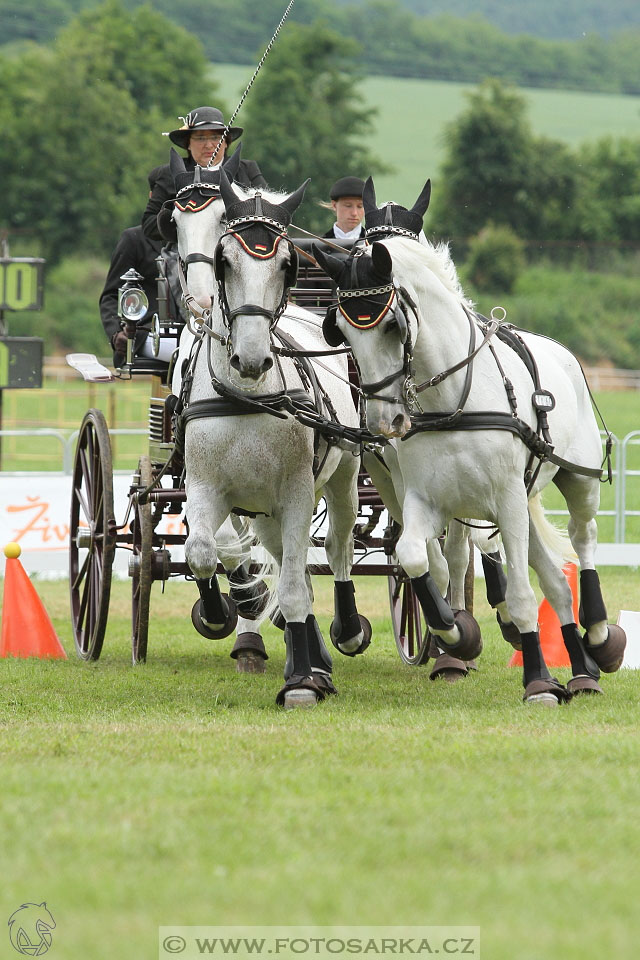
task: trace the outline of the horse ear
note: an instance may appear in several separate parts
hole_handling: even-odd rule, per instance
[[[363,204],[365,212],[365,215],[377,210],[377,204],[375,190],[372,178],[370,175],[365,183],[363,190]]]
[[[298,207],[302,201],[306,188],[310,181],[309,177],[296,191],[280,204],[283,207],[292,215]]]
[[[174,179],[175,180],[178,175],[187,173],[185,164],[182,158],[172,146],[170,153],[170,171]]]
[[[227,211],[232,204],[237,203],[239,199],[232,187],[228,177],[224,168],[221,168],[220,173],[220,189],[222,198]]]
[[[424,216],[429,206],[431,193],[431,182],[429,178],[425,184],[423,190],[412,208],[411,212],[419,214],[420,216]]]
[[[241,150],[241,143],[238,144],[234,152],[229,158],[224,160],[222,166],[226,173],[230,182],[233,182],[237,177],[240,168]]]
[[[393,266],[391,256],[387,248],[382,243],[374,242],[371,249],[371,254],[374,267],[378,273],[385,277],[391,277]]]
[[[337,281],[343,270],[344,264],[342,261],[328,253],[325,254],[316,244],[312,244],[312,248],[313,254],[316,260],[325,273],[334,280]]]

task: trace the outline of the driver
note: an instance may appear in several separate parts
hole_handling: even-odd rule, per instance
[[[104,287],[99,300],[99,307],[101,319],[105,332],[113,350],[113,362],[116,367],[122,366],[126,360],[127,338],[121,327],[118,311],[118,290],[122,285],[121,276],[133,266],[143,278],[141,285],[149,301],[149,306],[143,322],[139,325],[134,349],[136,353],[140,351],[147,337],[152,317],[157,311],[157,281],[158,267],[156,261],[163,245],[161,239],[157,240],[145,236],[141,226],[139,225],[124,229],[114,249]],[[150,197],[163,176],[164,167],[156,167],[148,175]]]
[[[185,161],[186,170],[194,170],[197,164],[206,168],[217,148],[214,165],[210,169],[216,170],[220,167],[230,144],[242,135],[243,127],[230,127],[224,139],[222,137],[226,125],[221,111],[215,107],[205,106],[194,109],[184,119],[184,124],[179,128],[171,131],[167,134],[172,142],[187,151],[188,155]],[[157,216],[164,202],[175,197],[175,188],[169,164],[160,168],[161,174],[157,181],[142,217],[142,228],[146,236],[154,240],[162,239],[157,227]],[[247,187],[267,187],[266,183],[256,161],[241,159],[235,182]]]

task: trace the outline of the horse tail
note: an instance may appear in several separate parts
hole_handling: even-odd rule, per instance
[[[560,528],[548,520],[543,506],[541,494],[539,493],[529,499],[528,506],[530,518],[542,542],[552,554],[558,563],[574,562],[578,559],[566,530]]]

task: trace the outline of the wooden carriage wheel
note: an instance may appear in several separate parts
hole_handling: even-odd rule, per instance
[[[73,467],[70,525],[69,566],[71,617],[77,655],[84,660],[97,660],[101,654],[108,614],[113,560],[116,546],[116,535],[113,502],[113,480],[111,447],[108,428],[101,410],[91,409],[85,415],[80,428]]]
[[[413,590],[410,579],[397,564],[397,559],[390,557],[391,571],[388,578],[391,617],[396,645],[401,658],[406,663],[414,666],[426,664],[429,658],[429,640],[427,626],[418,599]]]
[[[152,550],[153,530],[151,502],[139,503],[137,496],[134,501],[134,518],[132,524],[133,541],[129,572],[132,579],[132,660],[134,665],[146,661],[147,649],[150,597],[152,582]],[[150,486],[153,478],[151,462],[149,456],[142,456],[139,462],[140,490]]]

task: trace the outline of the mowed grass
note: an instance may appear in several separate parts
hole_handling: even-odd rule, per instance
[[[437,191],[438,169],[445,155],[444,128],[467,107],[466,93],[477,89],[476,85],[406,78],[366,76],[360,86],[363,106],[377,109],[371,130],[364,139],[374,155],[395,168],[393,172],[375,177],[379,201],[390,200],[405,204],[413,204],[427,178],[431,177]],[[585,141],[594,141],[604,136],[621,137],[638,137],[640,97],[573,91],[520,88],[520,93],[526,99],[530,124],[535,134],[562,141],[574,147]],[[233,111],[253,72],[254,66],[214,64],[211,69],[225,103]],[[242,126],[244,118],[242,109],[237,120]],[[351,171],[336,171],[336,177]],[[269,70],[269,60],[263,69]]]
[[[284,713],[273,705],[283,670],[283,636],[270,627],[265,633],[270,658],[265,676],[239,676],[228,654],[232,640],[207,642],[188,623],[196,587],[180,580],[153,590],[148,664],[129,667],[129,584],[115,583],[103,656],[96,664],[81,663],[73,654],[65,584],[44,582],[37,585],[70,657],[66,662],[1,661],[0,795],[2,898],[5,918],[23,901],[46,902],[57,923],[51,957],[141,960],[157,956],[157,926],[163,924],[460,924],[481,926],[482,957],[500,960],[635,958],[640,930],[637,907],[640,784],[639,685],[635,670],[604,677],[605,696],[550,710],[521,704],[520,671],[507,668],[511,650],[500,637],[477,580],[475,609],[486,641],[478,672],[456,686],[428,681],[428,669],[404,666],[394,648],[383,580],[358,578],[359,608],[374,621],[374,642],[364,658],[335,657],[335,678],[341,694],[311,711]],[[639,600],[638,572],[608,567],[601,572],[611,620]],[[331,582],[316,579],[316,611],[326,636],[331,613]]]

